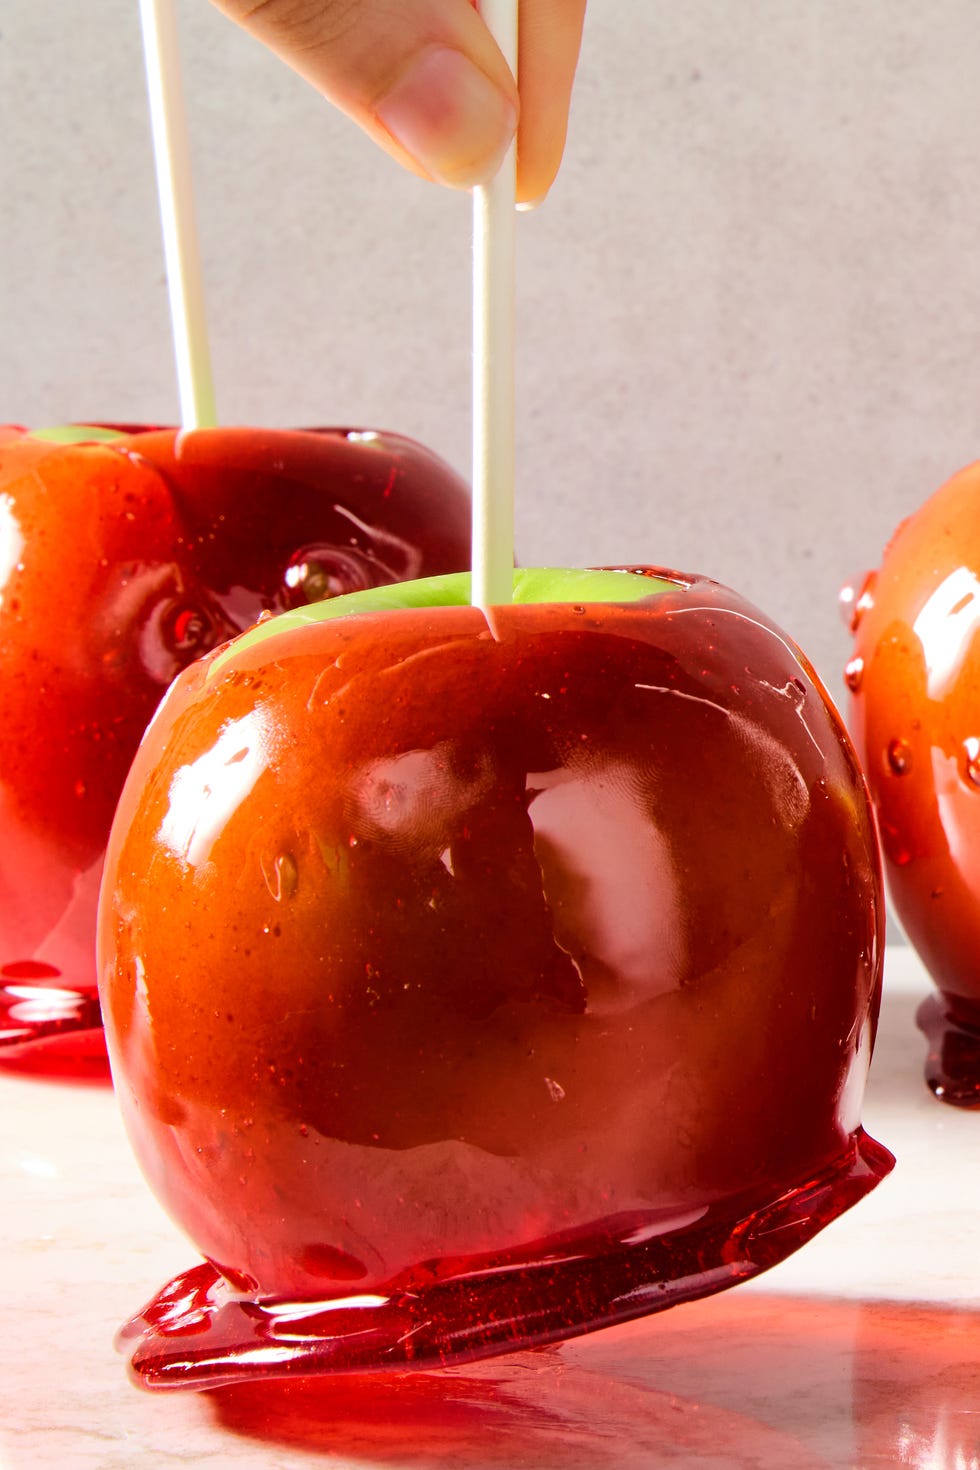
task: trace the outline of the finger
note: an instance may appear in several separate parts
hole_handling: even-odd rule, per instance
[[[580,47],[587,0],[521,0],[519,56],[520,114],[518,137],[518,199],[529,204],[540,202],[550,189],[559,167],[565,146],[571,95]]]
[[[440,182],[463,188],[487,181],[498,169],[518,123],[517,87],[501,53],[469,0],[214,0],[222,10],[265,43],[403,164]]]

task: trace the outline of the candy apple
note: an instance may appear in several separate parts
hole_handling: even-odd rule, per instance
[[[100,912],[100,983],[117,1097],[150,1185],[208,1260],[174,1282],[135,1320],[134,1373],[149,1385],[216,1383],[247,1374],[442,1363],[561,1337],[731,1285],[783,1257],[872,1187],[893,1162],[860,1128],[859,1109],[877,1016],[881,957],[880,871],[866,788],[838,716],[797,649],[757,610],[719,585],[664,572],[518,572],[514,604],[483,611],[467,605],[468,577],[439,578],[356,595],[268,620],[181,674],[157,713],[127,781],[110,838]]]
[[[400,578],[461,569],[469,564],[469,505],[465,486],[446,464],[421,446],[397,435],[338,429],[293,432],[227,428],[189,432],[82,427],[32,433],[7,428],[0,437],[0,985],[0,1055],[36,1065],[41,1046],[46,1066],[68,1044],[73,1064],[102,1051],[94,957],[96,900],[106,840],[117,797],[143,731],[169,682],[186,664],[267,613]]]
[[[925,1075],[934,1092],[947,1102],[980,1107],[980,463],[959,472],[898,529],[885,551],[880,569],[844,596],[856,642],[845,676],[852,694],[850,723],[866,769],[878,819],[891,898],[906,931],[932,975],[940,993],[925,1002],[918,1017],[931,1042]]]

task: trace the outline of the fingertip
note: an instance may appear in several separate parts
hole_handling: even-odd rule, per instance
[[[409,155],[430,178],[453,187],[468,188],[488,181],[498,170],[518,128],[518,107],[475,62],[462,52],[447,46],[432,46],[413,56],[373,108],[375,119],[400,150]]]
[[[543,138],[539,129],[532,148],[526,148],[522,155],[521,137],[518,133],[518,153],[516,207],[522,213],[532,212],[541,206],[548,197],[557,176],[563,155],[565,138],[563,129],[556,146],[555,141]]]
[[[573,84],[580,50],[585,13],[585,0],[522,0],[520,15],[520,75],[521,119],[518,137],[518,200],[523,207],[536,208],[547,196],[557,176],[565,151]]]
[[[519,108],[516,81],[471,0],[414,0],[411,5],[380,4],[377,0],[214,0],[217,5],[277,53],[405,167],[441,183],[464,189],[491,179],[516,133]]]

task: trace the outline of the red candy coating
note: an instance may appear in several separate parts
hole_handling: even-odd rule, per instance
[[[633,602],[519,603],[484,614],[468,606],[425,606],[270,624],[183,673],[164,702],[127,781],[108,851],[100,923],[100,980],[116,1089],[139,1160],[160,1200],[226,1280],[182,1278],[145,1313],[147,1381],[160,1381],[160,1338],[178,1355],[177,1382],[236,1377],[234,1333],[263,1339],[272,1372],[297,1359],[334,1368],[469,1356],[571,1332],[729,1284],[785,1254],[875,1183],[891,1162],[858,1125],[881,984],[880,872],[866,789],[838,717],[799,652],[759,611],[716,584],[694,580]],[[246,1302],[229,1328],[228,1297]]]
[[[925,1004],[919,1019],[932,1040],[926,1075],[933,1090],[947,1102],[980,1106],[980,466],[963,469],[900,526],[885,551],[881,565],[850,598],[855,645],[845,676],[851,693],[850,723],[865,766],[878,818],[890,894],[900,920],[931,973],[941,995]]]
[[[94,958],[96,900],[104,850],[115,804],[139,740],[170,680],[190,661],[252,623],[264,611],[277,611],[340,591],[464,567],[469,557],[468,497],[460,479],[437,456],[400,436],[336,429],[305,432],[242,429],[130,431],[108,442],[55,443],[9,428],[0,437],[0,940],[0,1056],[99,1026]]]

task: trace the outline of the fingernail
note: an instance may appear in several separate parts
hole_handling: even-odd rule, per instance
[[[516,108],[488,77],[459,51],[438,46],[420,53],[374,110],[378,119],[395,140],[434,180],[464,189],[488,181],[499,170],[518,124]]]

